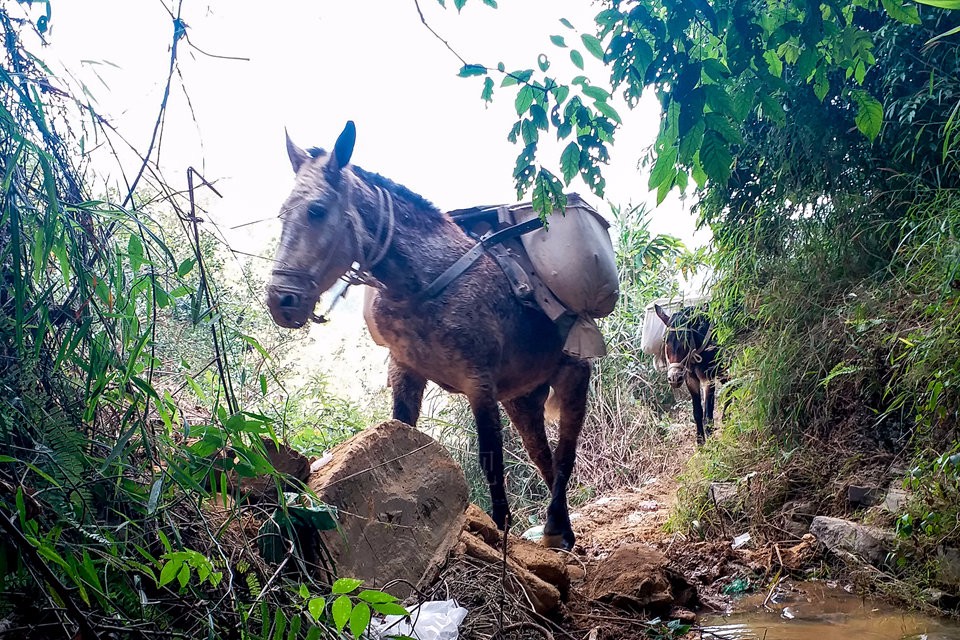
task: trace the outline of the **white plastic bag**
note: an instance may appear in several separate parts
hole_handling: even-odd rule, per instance
[[[383,622],[372,624],[370,628],[376,638],[381,639],[387,639],[395,636],[404,635],[420,640],[457,640],[459,636],[458,628],[468,613],[466,609],[458,605],[454,599],[443,601],[428,601],[410,610],[410,621],[396,615],[387,616]]]

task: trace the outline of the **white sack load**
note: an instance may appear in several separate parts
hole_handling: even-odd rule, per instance
[[[614,310],[619,294],[618,275],[614,251],[608,230],[610,224],[576,194],[569,194],[565,213],[552,213],[547,220],[548,227],[522,235],[522,243],[537,274],[556,297],[575,313],[594,318],[606,317]],[[537,217],[530,203],[509,208],[518,224]]]
[[[667,315],[671,316],[678,311],[687,306],[697,306],[710,300],[710,295],[701,295],[697,296],[688,296],[681,298],[663,298],[655,300],[646,305],[640,344],[642,353],[655,357],[657,364],[664,364],[663,342],[666,326],[659,316],[655,313],[655,305],[659,305]]]

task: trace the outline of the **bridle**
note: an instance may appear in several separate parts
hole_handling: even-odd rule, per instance
[[[384,259],[390,248],[396,229],[396,222],[393,197],[389,191],[377,185],[369,185],[377,195],[377,224],[376,229],[370,238],[372,242],[367,252],[363,250],[365,229],[358,209],[352,205],[349,196],[352,191],[352,185],[348,182],[353,179],[353,174],[345,172],[346,184],[338,199],[345,204],[342,208],[347,223],[333,242],[339,242],[347,232],[352,230],[351,240],[354,254],[353,265],[340,277],[342,282],[335,294],[327,311],[324,315],[311,314],[310,320],[319,323],[323,323],[350,286],[362,284],[373,286],[379,285],[370,271]],[[273,270],[271,274],[294,278],[304,285],[303,290],[315,291],[318,286],[314,274],[326,272],[336,254],[330,250],[319,267],[309,271],[280,268]]]
[[[709,325],[702,343],[699,348],[689,350],[686,356],[677,362],[667,362],[667,374],[668,380],[673,373],[685,378],[691,363],[698,364],[703,361],[703,353],[707,350],[709,345],[713,327]],[[667,336],[670,331],[676,332],[678,330],[674,327],[668,327],[663,339],[664,345],[666,344]]]

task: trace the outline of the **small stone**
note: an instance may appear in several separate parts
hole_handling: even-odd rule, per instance
[[[911,497],[911,493],[905,489],[899,488],[890,488],[884,498],[883,505],[885,510],[894,514],[899,514],[904,511]]]
[[[710,497],[715,503],[719,505],[735,500],[738,494],[738,490],[737,483],[731,482],[716,482],[711,484],[709,489]]]

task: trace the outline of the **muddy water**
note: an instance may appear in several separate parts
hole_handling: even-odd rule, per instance
[[[702,619],[702,638],[707,639],[744,640],[960,640],[960,622],[928,617],[916,613],[900,611],[880,603],[862,599],[845,591],[842,587],[826,583],[803,583],[778,590],[767,600],[767,593],[745,597],[734,605],[734,612],[726,616]]]

